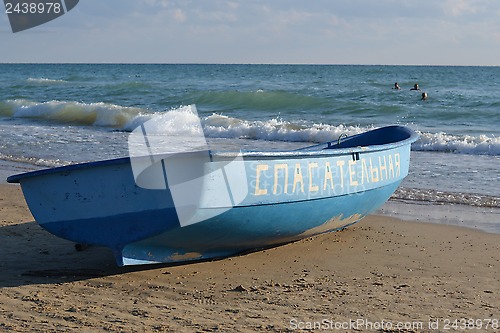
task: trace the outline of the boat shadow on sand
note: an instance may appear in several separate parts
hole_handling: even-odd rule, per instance
[[[147,270],[181,265],[186,263],[147,265],[117,267],[112,251],[106,248],[97,246],[90,246],[78,251],[74,243],[54,236],[44,230],[35,222],[25,222],[12,225],[0,226],[0,288],[37,284],[52,284],[70,282]]]
[[[52,284],[67,283],[136,272],[208,262],[223,260],[228,256],[178,262],[151,264],[147,265],[117,266],[114,255],[110,249],[99,246],[90,246],[79,249],[79,244],[54,236],[41,228],[36,222],[32,221],[12,225],[0,226],[0,288],[40,284]],[[288,241],[283,243],[271,245],[263,248],[245,250],[230,257],[243,256],[251,253],[282,246],[288,243],[294,243],[294,241]]]

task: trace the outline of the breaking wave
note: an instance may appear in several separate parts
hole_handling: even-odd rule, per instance
[[[213,114],[203,119],[205,135],[209,137],[240,138],[275,141],[309,142],[318,143],[335,140],[342,134],[353,135],[361,133],[374,128],[374,126],[356,126],[321,124],[302,122],[291,122],[279,118],[263,121],[248,121],[217,114]],[[500,137],[481,135],[476,136],[468,135],[459,136],[442,133],[433,133],[419,132],[421,138],[412,145],[412,149],[418,151],[424,151],[445,152],[474,155],[483,155],[500,156]]]
[[[305,122],[292,122],[277,118],[264,121],[257,120],[253,121],[243,120],[222,115],[217,114],[213,114],[202,119],[205,134],[207,137],[222,138],[237,138],[272,141],[309,142],[317,143],[335,140],[343,133],[351,135],[360,133],[372,128],[366,128],[355,126],[319,124],[312,124]]]
[[[134,118],[140,115],[143,110],[138,108],[126,107],[101,102],[97,103],[87,103],[58,101],[36,102],[25,100],[10,100],[5,102],[0,102],[0,116],[6,116],[14,118],[28,118],[41,120],[58,123],[66,123],[78,125],[99,126],[111,127],[121,129],[130,121]]]
[[[444,133],[419,133],[421,136],[419,140],[412,145],[412,149],[418,151],[426,151],[447,152],[474,155],[483,155],[500,156],[500,137],[481,135],[476,136],[470,135],[452,135]]]
[[[191,111],[189,107],[183,106],[159,113],[155,113],[144,108],[126,107],[108,103],[90,103],[55,101],[39,102],[19,99],[0,102],[0,117],[34,119],[51,123],[107,127],[126,132],[131,132],[138,126],[156,116],[160,116],[165,127],[184,130],[193,124]],[[201,121],[205,135],[210,138],[236,138],[256,140],[302,142],[317,143],[336,140],[341,134],[354,135],[374,128],[374,126],[351,126],[342,124],[336,125],[320,123],[313,123],[309,121],[290,121],[277,117],[266,120],[245,120],[216,113],[201,117]],[[419,132],[421,138],[412,145],[412,149],[418,151],[427,151],[444,152],[473,155],[483,155],[500,156],[500,137],[481,135],[456,135],[440,133]]]

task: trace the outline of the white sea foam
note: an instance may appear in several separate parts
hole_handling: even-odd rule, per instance
[[[452,135],[444,133],[418,133],[421,135],[420,139],[412,145],[412,149],[420,151],[428,151],[449,152],[476,155],[489,155],[496,156],[500,155],[500,137],[491,137],[484,135],[475,136],[469,135]]]
[[[441,191],[430,189],[420,189],[400,187],[395,192],[392,197],[393,200],[402,200],[418,202],[424,202],[436,204],[458,204],[481,207],[500,208],[500,198],[488,195],[473,193],[465,193]]]
[[[126,131],[133,131],[138,126],[154,117],[156,121],[149,123],[149,126],[155,126],[148,129],[155,133],[161,133],[167,135],[200,135],[199,119],[195,110],[190,106],[182,106],[163,113],[150,114],[144,114],[142,113],[135,116],[121,128]]]
[[[67,83],[67,81],[59,79],[53,79],[45,78],[41,77],[43,78],[28,78],[27,81],[32,83],[43,84],[54,84]]]
[[[240,138],[275,141],[311,142],[318,143],[335,140],[342,134],[353,135],[373,129],[373,126],[356,126],[321,124],[311,124],[304,122],[292,122],[277,118],[264,121],[247,121],[218,114],[214,114],[203,119],[204,130],[207,137]],[[475,155],[487,155],[496,156],[500,155],[500,137],[481,135],[476,136],[468,135],[452,135],[444,133],[420,133],[420,139],[412,145],[412,150],[423,151],[429,151],[446,152]]]
[[[26,165],[32,166],[47,167],[56,167],[63,166],[71,164],[71,162],[58,160],[59,159],[53,159],[55,160],[40,158],[32,157],[16,156],[8,155],[0,153],[0,160],[13,162],[17,165],[21,164]],[[33,168],[29,167],[24,171],[31,171],[39,168]]]
[[[202,120],[205,134],[209,137],[238,138],[273,141],[312,142],[318,143],[335,140],[342,134],[354,135],[373,128],[366,128],[355,126],[321,124],[309,124],[305,122],[292,122],[277,118],[264,121],[251,121],[234,118],[218,114],[212,114]]]

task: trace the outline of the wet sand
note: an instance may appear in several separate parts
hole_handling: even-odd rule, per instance
[[[51,235],[36,224],[28,210],[19,187],[14,185],[0,185],[0,331],[25,332],[290,332],[302,328],[321,328],[336,332],[439,332],[462,331],[446,325],[473,319],[484,326],[480,331],[497,332],[500,315],[500,235],[452,226],[404,221],[382,216],[371,216],[344,231],[326,234],[258,252],[220,260],[173,266],[161,265],[118,268],[109,250],[94,246],[78,253],[72,243]]]

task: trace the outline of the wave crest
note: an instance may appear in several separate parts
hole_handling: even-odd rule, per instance
[[[471,135],[452,135],[444,133],[419,133],[421,136],[419,140],[412,145],[412,149],[418,151],[425,151],[448,152],[475,155],[487,155],[496,156],[500,155],[500,137],[491,137],[484,135],[473,136]]]
[[[317,124],[312,124],[304,122],[292,122],[277,118],[264,121],[248,121],[217,114],[213,114],[201,120],[206,137],[219,138],[237,138],[272,141],[309,142],[317,143],[335,140],[342,134],[354,135],[365,131],[369,129],[356,126]]]
[[[10,100],[0,104],[0,115],[8,116],[16,118],[31,118],[57,122],[58,123],[68,123],[80,125],[113,127],[121,129],[134,118],[141,114],[143,110],[138,108],[126,107],[102,102],[96,103],[67,102],[61,101],[34,102],[26,100]]]

